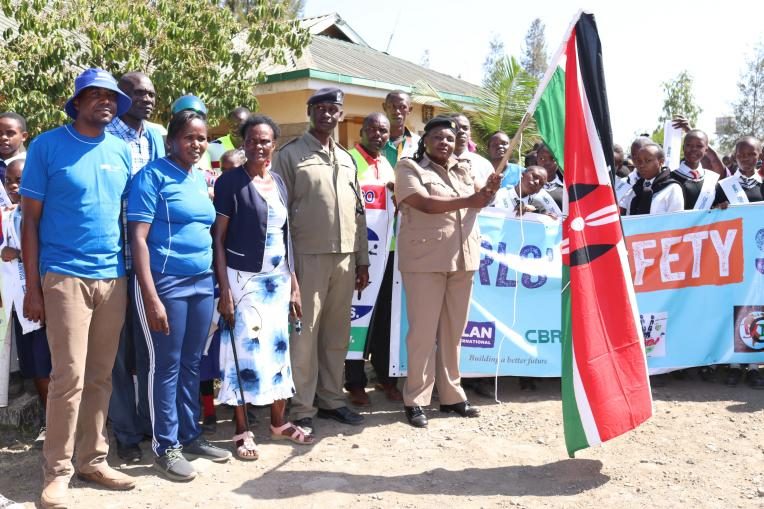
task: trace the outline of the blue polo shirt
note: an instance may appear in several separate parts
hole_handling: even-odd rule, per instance
[[[107,279],[124,276],[125,272],[120,224],[121,200],[127,190],[130,176],[131,160],[130,150],[126,143],[107,133],[95,138],[84,136],[76,131],[71,124],[41,134],[30,144],[20,187],[21,196],[44,202],[39,228],[40,256],[40,275],[51,272],[93,279]]]
[[[151,223],[147,239],[151,270],[158,273],[180,276],[190,276],[211,272],[212,258],[212,241],[210,230],[215,218],[215,210],[209,197],[203,174],[193,168],[187,172],[166,157],[150,162],[134,178],[128,199],[127,214],[128,221]]]

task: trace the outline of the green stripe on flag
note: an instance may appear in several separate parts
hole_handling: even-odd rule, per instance
[[[564,154],[565,108],[565,73],[563,68],[558,66],[541,96],[539,102],[533,115],[542,138],[551,151],[560,168],[563,168]]]
[[[589,447],[578,408],[574,387],[573,365],[574,361],[573,356],[572,341],[569,268],[566,264],[562,266],[562,315],[561,319],[562,335],[562,395],[564,431],[566,446],[569,455],[572,459],[576,451]]]

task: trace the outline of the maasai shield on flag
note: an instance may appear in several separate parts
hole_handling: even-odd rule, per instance
[[[613,163],[612,138],[602,62],[602,50],[593,15],[579,12],[545,76],[529,109],[534,116],[540,132],[564,170],[565,195],[562,251],[563,259],[562,334],[563,338],[562,381],[563,412],[566,446],[570,457],[578,450],[606,441],[634,428],[652,416],[652,404],[642,332],[616,203],[611,183]]]

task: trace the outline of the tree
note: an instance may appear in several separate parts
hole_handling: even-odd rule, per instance
[[[726,153],[732,150],[737,139],[746,135],[751,135],[761,139],[764,135],[764,46],[760,46],[756,51],[753,57],[747,62],[746,69],[742,74],[738,83],[738,98],[733,104],[733,116],[731,121],[718,133],[721,150]]]
[[[538,80],[543,76],[547,68],[547,57],[545,35],[544,36],[545,27],[539,18],[535,18],[532,22],[526,35],[524,47],[524,54],[521,63],[526,72]]]
[[[691,125],[697,125],[698,116],[703,111],[696,103],[693,91],[693,86],[694,78],[684,69],[672,80],[661,83],[665,95],[661,114],[659,118],[659,127],[662,127],[664,122],[680,115],[688,119]]]
[[[228,8],[235,14],[240,17],[245,19],[248,14],[260,3],[258,0],[213,0],[212,4]],[[276,3],[284,4],[288,16],[292,18],[297,18],[302,17],[305,5],[305,0],[275,0]]]
[[[429,69],[430,65],[430,53],[429,49],[425,49],[422,54],[420,58],[420,66]]]
[[[665,121],[680,116],[687,118],[692,126],[697,125],[697,120],[702,110],[696,103],[693,91],[693,85],[694,79],[686,70],[682,70],[674,79],[662,83],[664,94],[664,101],[659,119],[659,124],[650,136],[656,143],[663,144],[664,136],[664,125]]]
[[[497,67],[497,63],[505,57],[504,42],[495,33],[494,35],[489,43],[489,51],[483,63],[483,84],[487,83],[491,78]]]
[[[495,63],[493,73],[485,83],[479,97],[480,101],[474,112],[469,112],[474,140],[477,144],[480,152],[486,155],[489,137],[495,132],[499,130],[506,132],[510,138],[514,136],[538,86],[538,80],[524,69],[515,58],[506,56]],[[531,149],[534,143],[540,140],[535,123],[531,121],[526,127],[523,132],[522,144],[519,149],[524,153]]]
[[[506,56],[494,64],[494,71],[484,84],[478,98],[478,103],[473,110],[466,109],[458,102],[445,98],[431,85],[425,82],[417,82],[412,89],[412,98],[415,102],[436,105],[447,113],[464,113],[470,120],[472,131],[472,140],[477,144],[478,152],[487,156],[487,145],[489,137],[498,130],[505,131],[511,138],[517,131],[520,123],[536,90],[537,80],[525,71],[515,58]],[[535,142],[540,140],[535,124],[532,119],[524,130],[521,148],[523,152],[530,150]]]
[[[0,48],[0,110],[14,110],[27,117],[31,132],[38,132],[66,122],[63,105],[73,89],[73,78],[86,67],[102,67],[117,76],[129,71],[142,71],[150,76],[157,91],[157,121],[166,122],[169,117],[169,106],[174,99],[186,93],[196,94],[205,101],[211,121],[222,118],[235,106],[246,105],[253,109],[257,105],[252,88],[264,76],[260,70],[266,62],[284,63],[288,50],[298,55],[309,41],[309,33],[288,17],[285,3],[253,0],[243,21],[236,18],[229,9],[192,0],[143,0],[132,2],[117,0],[38,0],[28,1],[0,0],[2,11],[16,26],[3,32]]]

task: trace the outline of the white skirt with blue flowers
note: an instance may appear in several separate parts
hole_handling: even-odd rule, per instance
[[[227,273],[235,307],[235,323],[232,339],[230,334],[221,334],[220,363],[222,385],[217,400],[227,405],[240,405],[241,399],[231,341],[235,343],[244,395],[246,402],[255,405],[266,405],[278,400],[287,399],[293,396],[295,392],[290,363],[288,319],[291,285],[290,274],[283,260],[270,272],[252,273],[227,268]]]

